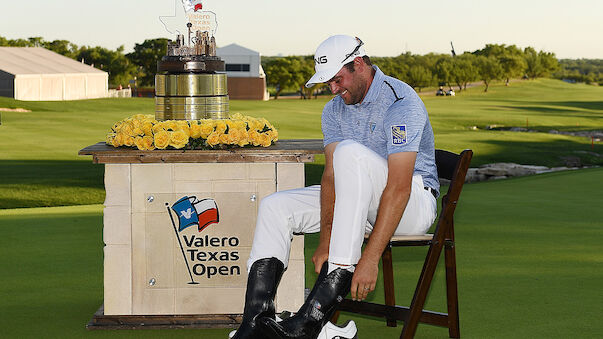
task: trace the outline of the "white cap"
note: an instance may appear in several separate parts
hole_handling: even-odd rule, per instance
[[[335,35],[328,38],[319,45],[314,56],[315,68],[315,74],[308,81],[305,86],[309,88],[318,83],[322,83],[328,81],[336,75],[346,63],[353,61],[355,57],[367,55],[363,47],[363,43],[359,38],[345,35]]]

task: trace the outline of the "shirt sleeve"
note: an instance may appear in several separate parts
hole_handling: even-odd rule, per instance
[[[343,136],[340,123],[337,112],[335,111],[333,102],[329,101],[325,106],[323,110],[321,123],[323,136],[323,145],[325,146],[329,144],[334,142],[338,142],[343,140]]]
[[[407,98],[396,102],[390,106],[386,113],[384,120],[384,130],[386,131],[387,143],[387,155],[400,152],[418,152],[427,116],[426,111],[422,103],[407,97]]]

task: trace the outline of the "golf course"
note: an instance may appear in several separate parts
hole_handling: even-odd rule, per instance
[[[459,285],[460,329],[462,338],[599,338],[603,332],[601,319],[603,272],[603,147],[601,141],[564,132],[603,131],[603,87],[549,79],[537,79],[491,84],[486,94],[481,85],[469,88],[452,97],[422,96],[434,131],[436,148],[457,152],[470,148],[475,153],[470,167],[502,162],[553,167],[565,166],[569,158],[583,167],[530,176],[465,184],[455,215],[456,249]],[[86,330],[85,325],[103,302],[103,206],[104,196],[103,165],[93,164],[91,158],[76,155],[80,149],[101,141],[115,122],[135,114],[154,114],[154,100],[150,98],[104,99],[56,102],[29,102],[0,97],[1,120],[0,129],[0,338],[138,338],[227,338],[230,329],[116,330]],[[266,118],[278,129],[280,139],[322,139],[320,125],[322,108],[330,97],[309,100],[285,99],[265,101],[230,100],[230,112]],[[397,305],[409,305],[427,248],[393,249]],[[352,318],[357,324],[359,338],[398,338],[403,322],[395,328],[386,327],[381,319],[342,313],[339,323]],[[443,265],[439,265],[425,308],[445,313],[445,278]],[[318,235],[306,235],[306,286],[311,288],[316,278],[310,258],[318,243]],[[315,162],[305,166],[306,185],[319,183],[325,157],[317,156]],[[420,324],[415,338],[448,338],[448,329]],[[384,302],[381,275],[375,291],[369,295],[369,301]]]

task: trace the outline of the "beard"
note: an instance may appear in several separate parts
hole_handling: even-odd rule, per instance
[[[367,85],[362,79],[358,78],[353,83],[353,85],[346,89],[347,91],[346,96],[341,96],[343,100],[346,105],[354,105],[360,103],[363,99],[367,89]]]

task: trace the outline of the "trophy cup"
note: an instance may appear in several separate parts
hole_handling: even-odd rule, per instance
[[[176,41],[168,40],[167,53],[157,64],[157,72],[155,78],[155,102],[156,106],[155,119],[160,120],[183,120],[216,119],[228,118],[229,107],[227,85],[227,76],[225,72],[225,63],[216,54],[216,41],[214,35],[217,28],[216,14],[211,11],[203,10],[201,0],[182,0],[186,21],[186,29],[187,37],[176,29]]]

